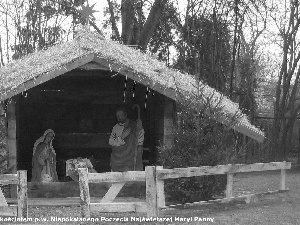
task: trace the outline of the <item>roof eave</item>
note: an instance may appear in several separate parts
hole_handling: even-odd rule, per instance
[[[159,83],[155,83],[154,84],[152,80],[146,78],[142,79],[139,77],[132,71],[124,66],[119,65],[116,63],[111,63],[106,59],[102,57],[99,57],[95,54],[94,61],[100,64],[105,67],[109,68],[113,71],[115,71],[122,75],[127,76],[131,79],[144,85],[176,101],[180,101],[180,95],[173,89],[164,87],[160,84]],[[240,123],[241,124],[236,124],[233,126],[231,126],[233,129],[257,141],[261,143],[264,141],[265,137],[263,133],[252,129],[252,128]],[[231,125],[227,123],[225,119],[219,116],[218,118],[213,118],[217,121],[225,125],[229,125],[230,126]]]
[[[34,78],[29,80],[25,82],[13,89],[8,91],[4,94],[0,95],[0,101],[2,101],[10,98],[14,96],[38,85],[42,83],[44,83],[52,79],[72,70],[92,61],[93,61],[95,53],[90,53],[92,54],[85,55],[65,65],[59,67],[47,72],[40,74]]]

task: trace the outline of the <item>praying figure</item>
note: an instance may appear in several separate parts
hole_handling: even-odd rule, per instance
[[[49,129],[44,132],[43,136],[42,136],[35,142],[33,150],[32,167],[32,177],[31,181],[36,182],[54,182],[58,181],[58,179],[56,169],[56,154],[54,149],[52,145],[52,142],[55,136],[54,130],[50,129]]]
[[[139,119],[135,121],[127,118],[127,114],[125,109],[121,108],[116,111],[118,123],[113,127],[109,140],[109,144],[112,146],[112,150],[110,162],[112,172],[138,171],[143,170],[142,158],[143,148],[144,134],[144,130],[142,126],[142,121]]]

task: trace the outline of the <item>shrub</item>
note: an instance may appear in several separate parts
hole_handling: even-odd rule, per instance
[[[169,150],[162,142],[158,148],[160,157],[159,162],[165,168],[182,168],[189,167],[212,166],[230,163],[234,163],[238,160],[238,156],[233,145],[234,135],[232,131],[220,124],[210,119],[194,113],[194,115],[189,109],[181,108],[179,112],[181,119],[174,131],[175,138],[173,147]],[[212,199],[216,196],[223,195],[226,187],[226,175],[212,175],[208,176],[194,177],[186,178],[170,179],[165,181],[165,185],[166,199],[172,202],[174,201],[185,202],[192,202]]]

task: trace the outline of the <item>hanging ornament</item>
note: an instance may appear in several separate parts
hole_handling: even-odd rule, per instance
[[[13,98],[9,98],[7,105],[7,106],[11,103],[12,99]]]
[[[10,97],[6,102],[4,110],[5,112],[6,113],[8,106],[11,102],[12,99]]]
[[[26,98],[27,98],[27,90],[26,90],[22,92],[22,96]]]
[[[133,93],[133,97],[135,97],[134,91],[135,93],[135,88],[136,82],[134,80],[132,83],[131,92]]]
[[[127,74],[125,78],[125,83],[123,97],[123,101],[124,103],[126,99],[127,85]]]
[[[147,89],[145,99],[145,103],[144,108],[146,109],[148,97],[148,95],[150,91],[149,86],[147,86]]]

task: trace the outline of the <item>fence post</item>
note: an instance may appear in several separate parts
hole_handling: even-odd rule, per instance
[[[17,200],[18,204],[17,209],[17,214],[18,218],[28,218],[28,205],[27,186],[27,171],[25,170],[19,170],[21,171],[17,171],[18,182],[17,187]]]
[[[164,184],[164,180],[158,180],[156,175],[157,194],[157,200],[158,208],[162,208],[165,207],[165,201]],[[156,169],[156,173],[158,169],[163,169],[163,166],[157,166]]]
[[[153,166],[148,166],[145,168],[146,184],[146,201],[148,206],[147,215],[148,218],[152,217],[156,217],[158,216],[157,201],[157,196],[156,177],[156,168]]]
[[[81,214],[83,218],[89,218],[90,216],[90,198],[88,180],[88,169],[86,168],[80,168],[78,169],[79,179],[80,197]]]
[[[286,169],[281,169],[281,177],[280,186],[280,190],[285,190],[286,189],[285,185],[286,175]]]
[[[233,175],[235,174],[231,173],[227,173],[227,179],[226,194],[226,201],[228,201],[229,202],[232,196],[233,182]]]

